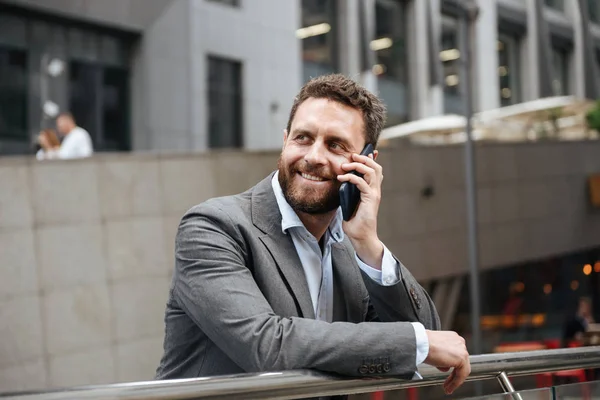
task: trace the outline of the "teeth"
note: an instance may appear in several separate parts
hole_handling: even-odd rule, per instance
[[[324,181],[324,179],[319,177],[314,176],[304,173],[302,173],[301,176],[306,179],[316,181]]]

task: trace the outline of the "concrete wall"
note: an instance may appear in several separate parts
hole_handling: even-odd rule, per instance
[[[18,390],[151,379],[162,351],[163,314],[173,263],[173,241],[179,219],[188,208],[210,197],[235,193],[250,187],[275,168],[278,153],[229,153],[154,155],[100,155],[84,161],[37,162],[29,158],[0,158],[0,338],[0,392]],[[600,172],[600,142],[480,146],[477,151],[482,268],[489,268],[600,244],[600,213],[587,210],[584,179],[590,172]],[[380,160],[385,170],[384,197],[380,213],[380,237],[420,280],[464,273],[467,269],[462,149],[458,147],[437,148],[391,148],[382,150]],[[434,197],[422,199],[421,190],[428,183],[434,187]]]
[[[477,168],[480,267],[486,269],[600,245],[600,210],[592,210],[588,207],[586,181],[588,174],[600,172],[600,142],[554,143],[478,146],[477,151]],[[383,170],[393,170],[386,177],[380,214],[381,218],[379,229],[382,240],[409,266],[418,279],[424,280],[467,273],[465,184],[462,146],[437,148],[429,147],[400,149],[392,156],[393,149],[382,154]],[[430,184],[434,189],[435,195],[428,199],[421,197],[421,188]]]

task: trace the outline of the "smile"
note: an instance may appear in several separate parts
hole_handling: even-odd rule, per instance
[[[325,181],[325,179],[323,178],[311,175],[305,173],[301,173],[301,176],[305,179],[318,182]]]

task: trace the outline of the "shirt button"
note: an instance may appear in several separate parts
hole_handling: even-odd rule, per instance
[[[391,284],[393,283],[393,279],[392,277],[388,277],[385,279],[385,283],[387,284]]]

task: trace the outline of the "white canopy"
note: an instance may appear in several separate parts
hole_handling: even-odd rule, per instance
[[[545,136],[563,140],[582,138],[588,134],[585,119],[585,114],[593,105],[592,101],[579,99],[573,96],[559,96],[539,99],[478,113],[473,116],[473,140],[518,141],[535,140]],[[380,135],[383,146],[391,139],[407,137],[413,142],[424,144],[442,144],[462,142],[466,139],[466,118],[460,115],[450,114],[429,117],[385,128]]]
[[[417,134],[437,134],[441,135],[462,132],[465,130],[466,124],[466,118],[463,116],[452,114],[445,115],[430,117],[401,124],[386,128],[382,132],[380,136],[382,140],[404,137]]]
[[[534,119],[546,119],[549,112],[556,111],[559,116],[570,116],[583,113],[593,104],[591,101],[579,99],[574,96],[560,96],[558,97],[550,97],[538,99],[495,109],[481,112],[474,115],[474,119],[483,124],[494,121],[511,120],[520,120],[524,121]]]

